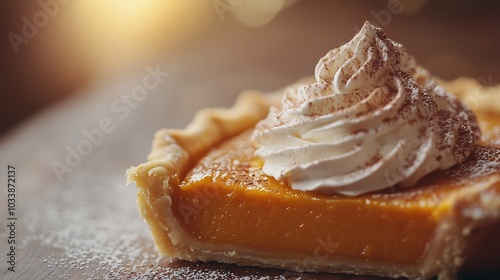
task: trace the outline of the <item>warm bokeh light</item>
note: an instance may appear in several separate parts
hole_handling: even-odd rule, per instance
[[[426,0],[400,0],[401,6],[405,8],[402,9],[402,13],[405,14],[414,14],[420,11],[424,8],[428,1]]]
[[[99,69],[100,73],[132,64],[135,62],[147,59],[170,47],[177,45],[214,19],[213,8],[210,1],[144,0],[86,0],[72,2],[65,7],[65,13],[58,19],[62,30],[73,39],[67,41],[69,45],[77,56],[87,64],[92,64],[90,68]]]
[[[86,0],[71,2],[65,6],[63,15],[57,18],[62,31],[70,40],[64,41],[78,59],[90,69],[96,69],[98,75],[102,75],[132,66],[136,63],[153,58],[168,49],[179,45],[199,31],[213,23],[222,24],[226,18],[231,19],[235,18],[244,25],[251,27],[260,27],[270,22],[281,10],[295,2],[295,0],[286,0],[268,1],[264,0],[202,1],[156,0]]]
[[[235,0],[233,4],[234,15],[238,21],[247,26],[252,27],[260,27],[265,25],[275,18],[281,10],[293,4],[297,0],[277,0],[273,1],[259,0]]]
[[[271,21],[279,12],[282,8],[285,0],[268,1],[264,0],[250,0],[246,1],[239,1],[238,5],[235,5],[234,10],[234,14],[237,19],[242,23],[248,26],[253,27],[259,27],[264,25]]]

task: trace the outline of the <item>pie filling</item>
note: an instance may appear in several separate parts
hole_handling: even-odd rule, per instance
[[[249,139],[251,130],[221,144],[200,160],[181,183],[178,193],[172,193],[172,208],[186,232],[204,243],[232,245],[274,255],[300,254],[307,257],[327,256],[386,262],[397,264],[411,264],[417,262],[426,251],[428,245],[435,237],[439,221],[452,210],[446,198],[463,189],[500,171],[500,149],[484,141],[481,146],[477,146],[465,162],[445,171],[436,171],[423,178],[416,186],[375,192],[353,197],[338,195],[324,195],[294,190],[285,182],[280,182],[262,173],[260,160],[253,155],[255,150]],[[499,125],[498,120],[491,116],[485,116],[480,122],[484,135],[488,135],[489,129]]]

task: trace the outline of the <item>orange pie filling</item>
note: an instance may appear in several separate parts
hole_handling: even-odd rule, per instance
[[[500,256],[500,242],[496,236],[500,229],[500,117],[498,113],[475,112],[483,135],[467,159],[449,169],[432,172],[418,181],[417,185],[407,188],[395,187],[355,196],[348,196],[295,190],[284,180],[278,181],[262,172],[263,159],[256,156],[250,137],[255,123],[266,116],[269,102],[263,94],[242,94],[232,109],[204,111],[198,114],[192,124],[183,130],[161,130],[156,135],[148,162],[128,170],[128,179],[135,182],[138,188],[138,204],[142,215],[148,223],[159,251],[173,258],[195,261],[217,261],[236,264],[289,269],[299,271],[337,272],[394,277],[428,277],[439,275],[444,279],[451,279],[465,260],[465,267],[477,271],[497,269]]]
[[[491,143],[483,141],[482,146],[478,146],[466,161],[446,171],[437,171],[426,176],[414,187],[407,189],[396,189],[376,192],[353,197],[337,195],[324,195],[290,189],[288,185],[262,173],[260,159],[255,158],[254,149],[249,140],[251,131],[247,131],[215,148],[202,158],[187,175],[178,188],[174,188],[171,195],[173,211],[188,234],[202,243],[229,245],[254,251],[274,257],[293,255],[312,258],[317,261],[338,257],[346,257],[350,259],[386,262],[398,264],[411,264],[419,261],[432,241],[439,232],[438,223],[457,206],[448,202],[448,198],[466,192],[471,183],[500,173],[500,150]],[[495,139],[492,134],[500,128],[499,117],[492,115],[478,115],[485,141]],[[496,184],[496,192],[500,193],[500,185]],[[489,162],[489,168],[484,168],[484,164]]]

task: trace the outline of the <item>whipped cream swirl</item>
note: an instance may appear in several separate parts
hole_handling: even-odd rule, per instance
[[[391,41],[381,29],[367,22],[351,41],[327,53],[318,63],[315,70],[316,83],[286,89],[281,104],[272,107],[267,118],[258,124],[251,138],[257,147],[256,154],[264,159],[263,172],[279,180],[287,180],[292,188],[305,191],[317,191],[331,194],[335,193],[352,196],[383,189],[397,185],[412,186],[422,177],[437,169],[446,169],[465,160],[481,135],[473,112],[441,87],[436,85],[428,71],[418,66],[412,56],[398,43]]]

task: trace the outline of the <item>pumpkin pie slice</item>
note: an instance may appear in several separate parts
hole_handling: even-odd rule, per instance
[[[275,93],[248,91],[241,94],[231,109],[207,109],[199,112],[184,130],[163,129],[156,133],[148,162],[127,170],[128,182],[135,182],[138,188],[138,203],[141,214],[150,226],[153,237],[160,253],[179,259],[205,262],[214,261],[239,265],[313,272],[326,272],[393,277],[453,279],[461,267],[474,270],[498,269],[500,253],[500,109],[490,105],[500,103],[500,89],[483,87],[474,81],[463,79],[441,83],[462,99],[474,103],[475,118],[470,126],[478,125],[482,133],[481,138],[473,142],[467,155],[458,163],[446,168],[438,168],[423,175],[410,185],[390,180],[391,173],[385,173],[389,187],[380,188],[376,178],[354,184],[345,179],[339,192],[322,183],[319,188],[306,190],[294,187],[295,177],[280,178],[269,174],[264,167],[268,160],[256,151],[261,147],[255,144],[255,134],[270,124],[265,121],[273,112],[286,105],[279,105],[285,90],[296,100],[300,99],[296,93],[307,88],[324,86],[318,81],[325,77],[316,67],[316,83],[310,84],[310,78]],[[402,87],[408,87],[409,76],[420,85],[422,95],[434,89],[420,68],[410,69],[401,53]],[[335,56],[346,48],[330,52],[319,62],[332,61],[342,65],[350,61]],[[355,82],[331,86],[327,90],[353,90],[358,95],[360,88]],[[288,176],[297,170],[294,165],[284,176]],[[382,98],[377,100],[390,108],[389,102]],[[363,96],[361,100],[376,97],[370,89],[369,97]],[[388,153],[378,158],[380,162],[389,158]],[[374,31],[381,41],[385,38],[373,27]],[[307,171],[311,164],[297,165]],[[375,164],[368,164],[365,170],[372,170]],[[311,173],[322,174],[324,167]],[[458,137],[457,143],[467,138]],[[467,131],[458,130],[463,136]],[[335,84],[335,79],[326,80]],[[346,108],[336,108],[340,112]]]

